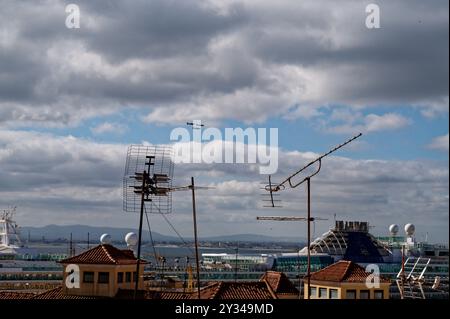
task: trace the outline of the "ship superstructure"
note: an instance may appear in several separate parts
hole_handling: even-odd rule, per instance
[[[13,218],[16,208],[10,209],[5,209],[0,212],[0,255],[13,255],[17,254],[20,249],[23,248],[23,245],[20,238],[20,232],[18,227],[16,223]]]

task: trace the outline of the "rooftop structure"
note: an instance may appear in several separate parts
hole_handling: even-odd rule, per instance
[[[342,260],[336,263],[316,272],[312,273],[311,278],[310,295],[312,299],[389,299],[389,294],[390,280],[382,276],[379,277],[378,285],[373,279],[373,274],[368,272],[362,267],[354,262]],[[305,285],[305,292],[307,290]]]
[[[110,265],[123,265],[136,264],[137,260],[132,250],[121,250],[109,244],[101,244],[78,255],[61,260],[60,263],[65,264],[87,264]]]
[[[65,296],[90,297],[114,297],[120,289],[132,289],[137,282],[139,289],[143,289],[143,276],[145,261],[140,261],[139,269],[139,273],[136,272],[136,265],[138,261],[131,250],[120,250],[109,244],[101,244],[76,256],[65,259],[60,262],[64,266],[63,285],[61,293]]]
[[[268,271],[261,277],[260,281],[267,283],[271,287],[272,291],[276,294],[279,299],[299,299],[299,291],[284,273],[280,272],[272,271]]]

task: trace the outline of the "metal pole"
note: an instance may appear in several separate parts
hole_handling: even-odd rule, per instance
[[[140,218],[139,226],[138,239],[138,249],[137,253],[136,272],[136,278],[133,278],[135,281],[134,300],[135,299],[137,298],[137,294],[139,281],[139,271],[140,263],[141,245],[142,233],[143,217],[144,209],[145,191],[147,175],[146,171],[143,172],[143,177],[141,193],[141,197]]]
[[[87,248],[89,251],[90,245],[90,234],[88,231],[87,236]]]
[[[200,288],[200,269],[199,260],[198,243],[197,230],[196,209],[195,196],[194,181],[194,177],[191,177],[191,184],[192,196],[193,214],[194,234],[195,249],[196,259],[196,263],[197,281],[197,285],[198,299],[201,299]]]
[[[307,299],[310,299],[310,247],[310,233],[311,229],[310,225],[311,221],[311,211],[310,190],[310,178],[307,178],[307,216],[308,221],[307,228]]]
[[[404,264],[405,264],[404,247],[404,243],[401,248],[402,258],[401,278],[401,299],[404,299],[404,291],[405,275],[404,273],[405,269]]]
[[[69,248],[70,252],[69,253],[70,257],[74,256],[73,251],[73,244],[72,237],[72,233],[70,233],[70,243]]]
[[[238,272],[238,261],[239,245],[239,240],[237,243],[235,259],[235,282],[237,282]]]

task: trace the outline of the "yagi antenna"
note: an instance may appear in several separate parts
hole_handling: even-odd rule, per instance
[[[363,133],[359,133],[359,134],[355,136],[343,143],[335,147],[329,151],[310,162],[306,165],[289,176],[284,180],[280,183],[274,183],[271,181],[271,177],[269,174],[269,183],[265,185],[264,190],[269,192],[271,205],[263,207],[282,207],[275,204],[281,201],[274,199],[274,193],[281,191],[285,189],[287,184],[291,188],[295,188],[299,186],[309,179],[318,174],[321,168],[322,159],[336,151],[360,137]],[[315,163],[318,163],[318,168],[311,174],[298,182],[293,182],[293,178],[299,174],[304,171]]]
[[[323,158],[329,155],[360,137],[362,132],[332,149],[309,163],[289,176],[280,183],[272,183],[271,177],[269,174],[269,183],[264,187],[265,191],[269,192],[271,207],[276,207],[274,203],[280,201],[274,199],[275,193],[285,189],[286,185],[292,188],[296,188],[306,182],[307,184],[307,218],[295,217],[271,216],[261,217],[257,217],[258,220],[285,221],[307,221],[307,272],[306,276],[307,280],[307,288],[306,286],[307,299],[310,299],[310,282],[311,260],[310,252],[311,228],[310,224],[316,220],[321,220],[318,218],[311,217],[311,178],[317,175],[320,171]],[[318,166],[315,171],[297,182],[293,182],[293,178],[317,162]]]

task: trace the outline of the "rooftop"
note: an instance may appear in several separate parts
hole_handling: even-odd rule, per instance
[[[298,294],[299,292],[298,290],[285,274],[281,272],[272,271],[268,271],[261,277],[260,281],[266,282],[276,294]]]
[[[47,300],[60,299],[66,299],[70,300],[75,299],[104,299],[104,297],[96,297],[86,296],[68,295],[63,293],[63,291],[62,287],[56,287],[58,288],[51,289],[32,297],[29,297],[29,299],[43,299]]]
[[[35,296],[37,294],[33,293],[18,292],[8,291],[0,291],[0,300],[5,299],[17,299],[15,300],[24,299],[29,299]]]
[[[59,263],[68,264],[108,264],[112,265],[129,264],[136,264],[137,259],[134,254],[131,250],[121,250],[111,245],[107,244],[103,244],[97,246],[78,255],[64,259]],[[141,263],[145,263],[145,261],[141,260]]]
[[[371,273],[365,271],[365,269],[359,265],[351,261],[347,261],[341,260],[336,263],[329,266],[325,268],[311,274],[311,280],[321,281],[342,282],[365,282],[367,278]],[[380,282],[390,282],[390,280],[384,277],[380,276]]]
[[[218,282],[206,287],[201,290],[201,299],[277,299],[275,294],[267,283],[262,281],[260,282],[240,282],[236,283],[228,282]],[[196,298],[198,296],[196,294],[192,297]]]

